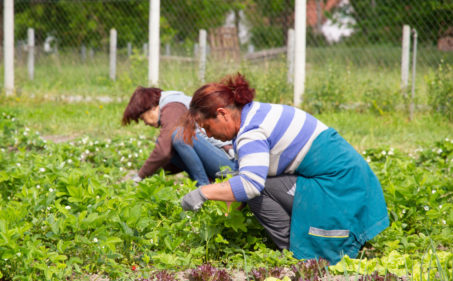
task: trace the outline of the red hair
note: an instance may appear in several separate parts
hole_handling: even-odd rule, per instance
[[[241,109],[246,104],[250,103],[255,98],[255,90],[249,87],[249,84],[245,77],[239,73],[238,74],[225,77],[218,83],[212,83],[206,84],[196,90],[191,100],[190,107],[183,124],[184,130],[184,142],[191,144],[192,142],[192,138],[195,134],[196,122],[201,119],[212,118],[216,117],[218,108],[234,107]]]
[[[129,102],[123,114],[122,123],[123,126],[127,125],[134,121],[138,123],[138,118],[139,120],[141,114],[154,107],[158,105],[161,95],[162,90],[158,88],[147,88],[138,86],[131,97]]]

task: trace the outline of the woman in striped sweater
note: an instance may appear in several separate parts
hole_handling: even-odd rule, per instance
[[[355,257],[362,246],[389,225],[388,215],[381,186],[377,178],[361,155],[334,130],[304,111],[290,106],[253,102],[255,94],[244,77],[238,74],[227,78],[218,83],[207,84],[198,89],[193,96],[184,124],[184,137],[186,142],[190,144],[197,124],[205,129],[207,135],[224,141],[232,140],[239,166],[239,174],[222,183],[203,186],[185,195],[181,203],[184,210],[198,210],[206,200],[236,201],[247,202],[251,210],[280,249],[290,249],[298,259],[325,258],[335,265],[344,254]]]

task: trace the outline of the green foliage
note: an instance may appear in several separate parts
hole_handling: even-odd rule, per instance
[[[370,85],[370,83],[365,87],[363,95],[364,97],[364,101],[367,105],[370,111],[378,115],[383,115],[390,112],[394,112],[397,110],[397,106],[402,103],[401,93],[395,90],[378,88]]]
[[[341,110],[344,105],[345,101],[345,94],[346,90],[345,85],[342,81],[342,77],[340,74],[341,72],[329,65],[327,75],[321,84],[313,88],[307,89],[304,102],[304,108],[308,111],[312,113],[317,114],[324,112],[335,112]]]
[[[402,25],[407,24],[416,29],[418,33],[419,42],[436,45],[438,37],[450,26],[443,24],[449,22],[453,15],[453,8],[450,1],[438,1],[434,0],[424,1],[413,0],[401,1],[397,0],[377,1],[373,2],[368,0],[356,0],[350,2],[354,11],[352,15],[356,21],[358,30],[348,42],[359,42],[357,37],[361,37],[367,42],[375,42],[400,44]]]
[[[279,0],[275,1],[257,0],[252,1],[246,1],[245,12],[248,18],[248,21],[251,25],[251,42],[257,47],[261,49],[276,47],[286,45],[286,38],[288,29],[292,27],[294,23],[293,13],[294,15],[294,0]]]
[[[407,155],[391,148],[369,149],[364,152],[364,156],[370,164],[380,180],[383,188],[390,216],[391,226],[374,240],[373,246],[388,252],[394,250],[410,253],[429,246],[430,240],[433,240],[447,248],[451,246],[453,239],[453,230],[445,226],[453,225],[453,183],[452,179],[453,157],[453,141],[448,138],[435,144],[432,148],[418,150],[418,155]]]
[[[429,103],[432,107],[432,109],[440,113],[445,116],[450,120],[453,121],[453,70],[451,65],[446,64],[442,61],[438,67],[436,71],[427,76],[427,80]]]
[[[11,111],[0,115],[0,268],[0,272],[4,279],[35,280],[60,280],[88,274],[105,274],[114,280],[135,274],[139,270],[145,277],[160,269],[177,270],[196,267],[208,263],[218,267],[240,268],[247,272],[254,268],[287,267],[298,263],[289,251],[277,251],[249,209],[237,210],[234,203],[229,210],[224,202],[208,201],[198,213],[183,212],[180,206],[180,198],[196,186],[190,179],[178,180],[162,172],[135,185],[131,182],[120,182],[121,178],[131,169],[138,169],[149,153],[139,148],[152,139],[144,137],[132,138],[97,139],[83,137],[70,142],[57,144],[43,141],[36,133],[26,129]],[[395,251],[416,254],[429,247],[437,250],[437,245],[431,247],[432,239],[443,249],[451,249],[452,230],[445,226],[453,225],[452,179],[453,140],[444,139],[412,156],[390,148],[369,149],[363,153],[382,183],[391,219],[391,227],[371,241],[372,250],[366,256],[379,255],[382,263],[389,264],[394,261]],[[451,271],[451,258],[438,252],[440,267]],[[374,263],[369,272],[381,269]],[[296,267],[300,273],[304,270],[300,264]]]

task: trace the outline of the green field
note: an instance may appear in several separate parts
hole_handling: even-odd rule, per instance
[[[0,97],[0,280],[88,280],[95,275],[117,280],[174,280],[153,278],[184,272],[193,274],[210,271],[199,267],[207,262],[219,270],[239,272],[249,280],[263,280],[271,275],[271,269],[286,268],[278,277],[303,275],[306,279],[317,280],[319,265],[304,266],[291,257],[291,252],[277,252],[249,210],[231,212],[225,217],[226,205],[218,202],[210,202],[198,213],[184,213],[179,204],[181,197],[196,186],[185,174],[177,177],[160,173],[136,185],[120,180],[130,171],[139,169],[153,147],[158,131],[140,124],[122,128],[120,124],[121,116],[131,94],[137,85],[146,85],[147,64],[142,57],[136,56],[130,61],[121,61],[117,82],[107,79],[107,68],[93,62],[82,67],[71,59],[59,61],[59,66],[42,64],[36,69],[36,79],[31,82],[26,80],[25,68],[17,68],[19,90],[16,97]],[[301,107],[341,133],[368,161],[382,183],[392,225],[365,246],[356,260],[346,258],[337,265],[328,268],[331,275],[354,276],[376,273],[372,280],[393,279],[387,272],[413,280],[453,280],[453,123],[447,111],[453,74],[448,66],[436,74],[437,67],[422,67],[417,77],[417,109],[410,121],[406,101],[399,91],[399,71],[396,67],[348,64],[327,61],[321,68],[309,63],[304,101]],[[229,73],[240,71],[246,75],[257,92],[257,100],[290,104],[292,100],[292,87],[287,84],[284,58],[256,64],[242,63],[237,67],[209,64],[206,81],[213,81]],[[165,62],[161,66],[161,88],[182,90],[191,95],[200,84],[197,78],[197,65]],[[436,110],[430,103],[430,95],[444,96],[446,102]],[[68,96],[84,96],[84,101],[69,101]],[[110,102],[95,99],[104,96],[116,98]],[[259,270],[263,279],[257,278]]]

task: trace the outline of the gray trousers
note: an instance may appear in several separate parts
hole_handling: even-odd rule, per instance
[[[247,202],[250,208],[262,226],[263,226],[279,249],[289,249],[290,233],[291,215],[297,176],[293,175],[282,175],[284,176],[270,177],[267,178],[265,184],[264,189],[261,195],[252,199]]]

